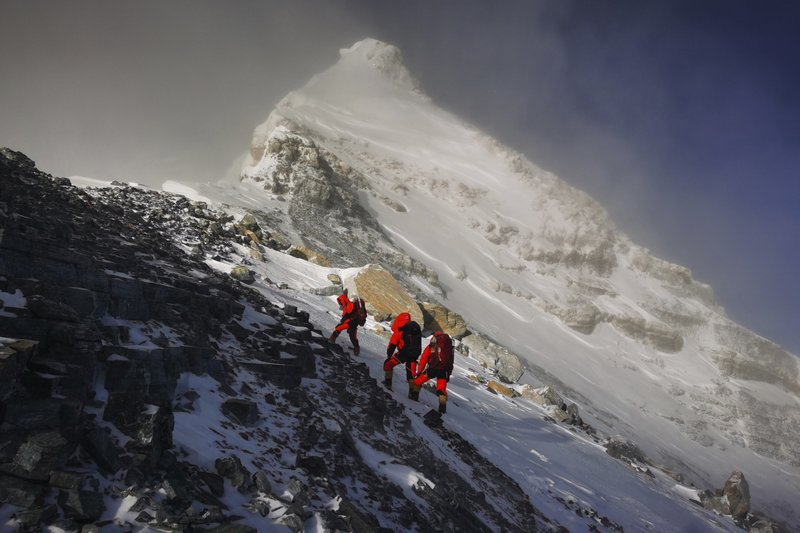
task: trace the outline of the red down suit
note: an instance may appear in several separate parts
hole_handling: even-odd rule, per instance
[[[412,321],[409,313],[405,312],[399,314],[392,324],[391,328],[393,333],[387,347],[387,358],[384,364],[384,369],[385,373],[390,373],[396,365],[404,363],[406,368],[406,377],[409,382],[416,374],[417,362],[419,355],[419,351],[414,350],[412,346],[407,346],[404,340],[404,330],[414,327],[419,331],[419,326],[416,322]]]
[[[359,342],[357,337],[358,319],[354,303],[350,300],[346,294],[342,294],[336,298],[342,313],[341,321],[336,327],[329,340],[334,343],[340,333],[346,330],[353,346],[353,351],[354,355],[358,355],[360,350]]]
[[[444,401],[446,401],[446,386],[453,369],[453,353],[452,340],[448,334],[443,332],[435,332],[432,337],[429,344],[422,353],[418,366],[419,372],[413,381],[414,388],[417,390],[428,380],[434,378],[437,380],[436,387],[438,396],[445,396]]]

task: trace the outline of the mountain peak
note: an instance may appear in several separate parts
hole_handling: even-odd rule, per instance
[[[410,90],[419,91],[419,85],[417,81],[404,64],[402,52],[394,45],[372,38],[366,38],[355,43],[348,48],[340,49],[340,62],[336,65],[347,68],[359,65],[365,65],[377,71],[393,82]]]
[[[365,61],[376,68],[381,69],[387,66],[404,68],[402,54],[398,48],[388,43],[372,38],[367,38],[353,44],[348,48],[340,49],[339,53],[342,58],[356,57],[361,60]]]

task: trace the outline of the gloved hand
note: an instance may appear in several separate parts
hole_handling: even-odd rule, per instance
[[[387,353],[387,360],[389,357],[390,359],[393,354],[395,350],[395,345],[393,344],[389,344],[387,348],[386,355]]]
[[[449,382],[451,374],[452,371],[447,371],[446,374],[446,378],[445,376],[446,382]]]

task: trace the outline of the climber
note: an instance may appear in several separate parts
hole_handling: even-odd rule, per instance
[[[443,332],[435,332],[421,356],[416,375],[409,387],[409,398],[419,400],[419,392],[423,384],[431,378],[436,378],[436,393],[438,397],[439,405],[438,412],[442,414],[446,413],[447,394],[446,387],[453,369],[453,353],[452,340],[448,334]]]
[[[358,356],[360,352],[359,342],[357,336],[357,329],[359,325],[358,312],[355,305],[348,297],[346,291],[336,298],[339,305],[342,315],[340,322],[335,328],[328,340],[332,343],[335,343],[338,336],[341,332],[346,330],[353,346],[353,351],[354,355]]]
[[[418,323],[412,320],[409,313],[400,313],[394,321],[391,327],[393,332],[387,348],[387,358],[384,363],[384,370],[385,376],[384,385],[391,390],[393,368],[401,363],[405,363],[406,369],[406,378],[409,383],[415,376],[417,360],[421,352],[421,329]]]

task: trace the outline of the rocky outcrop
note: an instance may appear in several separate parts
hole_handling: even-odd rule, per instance
[[[545,310],[561,319],[569,327],[577,331],[588,335],[593,333],[597,325],[609,319],[608,315],[600,311],[596,305],[585,299],[575,299],[567,308],[552,304],[545,305]]]
[[[795,394],[800,394],[800,361],[774,343],[749,331],[742,327],[732,323],[723,323],[715,325],[714,331],[718,341],[721,345],[736,347],[736,351],[730,351],[720,354],[718,361],[719,368],[724,374],[735,378],[766,382],[779,386]]]
[[[547,412],[550,417],[557,422],[578,426],[582,427],[588,431],[593,431],[591,427],[584,423],[579,414],[579,407],[574,403],[567,404],[560,394],[552,386],[545,386],[538,389],[526,383],[520,390],[519,395],[523,398],[537,404],[548,408]]]
[[[665,326],[636,317],[624,316],[613,316],[611,319],[611,324],[631,338],[649,345],[660,351],[671,353],[679,352],[683,347],[684,341],[682,336],[677,332]]]
[[[615,314],[602,311],[588,299],[583,297],[574,297],[569,300],[566,306],[549,303],[543,305],[544,310],[559,318],[569,327],[581,333],[588,335],[593,333],[598,325],[602,323],[610,323],[629,337],[667,353],[674,353],[679,351],[683,348],[684,340],[680,332],[663,324],[642,318]],[[674,323],[682,324],[681,317],[665,313],[659,314]],[[684,319],[689,321],[689,316]]]
[[[255,279],[254,273],[246,266],[242,265],[237,265],[232,268],[230,274],[232,278],[245,283],[253,283]]]
[[[701,502],[705,508],[712,510],[724,515],[730,515],[739,520],[743,519],[748,515],[750,508],[750,495],[749,486],[742,472],[734,471],[726,481],[723,488],[712,493],[709,491],[701,491],[699,495]]]
[[[550,405],[565,409],[566,409],[566,404],[560,394],[553,388],[549,386],[545,386],[538,389],[528,384],[526,384],[521,388],[520,395],[524,398],[540,405]]]
[[[616,439],[610,439],[606,446],[606,453],[611,456],[617,459],[630,462],[635,461],[643,464],[649,462],[641,449],[636,444],[626,440]]]
[[[498,379],[506,383],[516,383],[524,373],[525,369],[523,364],[519,357],[503,347],[496,344],[478,333],[472,332],[461,340],[463,345],[467,348],[471,357],[475,357],[481,364],[496,371]]]
[[[423,312],[419,305],[390,272],[378,265],[371,265],[360,271],[355,277],[344,279],[344,286],[353,295],[357,295],[365,300],[368,312],[378,321],[387,320],[403,312],[409,312],[412,319],[422,325],[424,321]]]
[[[693,279],[692,274],[689,269],[652,256],[645,250],[636,248],[631,253],[631,265],[637,270],[663,282],[668,289],[678,296],[695,298],[714,310],[718,308],[714,296],[712,288]]]
[[[293,230],[302,235],[304,244],[322,259],[318,264],[350,267],[372,263],[381,264],[397,278],[407,279],[413,276],[419,276],[441,291],[437,274],[425,264],[409,256],[391,243],[374,218],[358,201],[358,190],[369,190],[369,182],[361,173],[343,162],[331,151],[323,147],[324,141],[285,117],[277,110],[256,131],[253,142],[253,156],[243,169],[242,180],[256,183],[288,202],[287,211]],[[332,220],[337,231],[330,231]]]
[[[280,232],[265,225],[263,220],[259,223],[259,218],[265,218],[263,213],[257,212],[261,217],[257,217],[255,213],[246,213],[238,223],[233,224],[232,228],[235,233],[240,236],[245,237],[247,241],[242,243],[258,250],[261,244],[273,249],[282,251],[288,249],[291,245],[288,238]]]
[[[322,254],[306,246],[300,245],[293,245],[288,249],[287,253],[293,256],[321,266],[328,267],[332,266],[330,260]]]
[[[518,247],[518,256],[525,261],[533,261],[549,265],[557,265],[574,269],[578,271],[583,271],[603,277],[609,277],[618,265],[613,239],[604,240],[595,245],[584,247],[575,247],[574,242],[566,246],[561,235],[546,235],[550,240],[555,242],[558,246],[549,246],[545,248],[534,247],[530,242],[522,242]]]
[[[502,384],[492,380],[487,383],[487,389],[492,392],[496,394],[504,396],[509,398],[519,395],[510,387]]]
[[[421,305],[424,316],[425,316],[424,329],[431,331],[443,331],[458,340],[469,333],[468,327],[463,317],[440,304],[436,303],[422,303]]]

